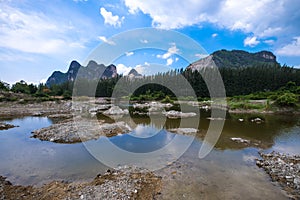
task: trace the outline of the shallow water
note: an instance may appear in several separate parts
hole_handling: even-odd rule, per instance
[[[288,116],[245,114],[235,114],[227,115],[224,128],[220,138],[213,151],[203,159],[197,158],[204,134],[208,127],[210,121],[206,118],[210,116],[209,111],[202,111],[199,126],[202,134],[197,135],[187,151],[172,165],[166,157],[159,158],[169,166],[157,171],[164,179],[163,193],[160,198],[165,199],[264,199],[268,198],[277,199],[285,199],[284,192],[277,186],[270,182],[269,177],[260,169],[256,167],[254,159],[259,157],[257,152],[260,150],[267,151],[275,150],[283,153],[300,154],[300,125],[298,117]],[[90,141],[84,144],[58,144],[31,138],[31,131],[51,125],[52,121],[44,117],[26,117],[4,121],[19,126],[8,130],[0,131],[0,175],[8,177],[8,180],[15,184],[20,184],[24,185],[35,184],[39,185],[52,180],[83,181],[90,180],[100,173],[104,172],[108,167],[101,163],[92,156],[86,148],[86,146],[103,148],[106,138],[102,137],[97,140]],[[179,126],[180,119],[166,120],[158,116],[150,117],[133,116],[133,122],[128,116],[121,119],[129,124],[135,123],[135,129],[129,134],[110,138],[109,141],[120,149],[139,154],[156,151],[168,144],[177,136],[183,141],[189,140],[191,136],[175,135],[163,129],[175,128]],[[257,146],[253,145],[249,146],[231,141],[231,137],[238,137],[257,142]],[[259,116],[264,122],[260,124],[255,123],[250,120]],[[126,156],[120,164],[134,164]],[[185,126],[197,119],[190,118],[182,121]],[[101,150],[101,154],[109,156],[114,152]],[[239,119],[245,119],[241,123]]]

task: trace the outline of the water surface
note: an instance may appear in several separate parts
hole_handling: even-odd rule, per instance
[[[285,199],[284,193],[278,186],[271,182],[268,176],[255,165],[255,158],[258,158],[258,150],[269,151],[275,150],[283,153],[300,154],[300,132],[299,119],[293,116],[245,114],[227,115],[224,128],[220,138],[213,151],[203,159],[198,159],[198,152],[202,144],[202,140],[208,127],[210,120],[206,118],[210,116],[209,111],[202,111],[199,126],[200,132],[188,150],[175,163],[169,163],[168,167],[162,169],[156,172],[164,177],[163,193],[160,198],[165,199],[259,199],[265,198],[280,199]],[[96,160],[86,149],[82,143],[72,144],[58,144],[31,138],[31,131],[51,125],[52,121],[45,117],[26,117],[4,121],[19,126],[8,130],[0,131],[0,175],[8,177],[8,180],[15,184],[20,184],[24,185],[35,184],[39,185],[52,180],[83,181],[90,180],[100,173],[104,172],[108,167]],[[150,118],[142,116],[132,116],[135,127],[131,134],[113,137],[109,139],[113,144],[126,151],[138,153],[145,153],[154,151],[161,148],[172,141],[176,135],[167,131],[167,129],[179,127],[180,119],[166,120],[156,115]],[[249,146],[231,141],[231,137],[239,137],[257,142],[257,146]],[[105,138],[101,137],[97,140],[89,141],[88,144],[97,145],[102,144]],[[183,121],[184,126],[187,126],[197,118],[190,118]],[[264,120],[259,124],[250,121],[257,116]],[[119,119],[128,123],[133,123],[128,116]],[[104,154],[111,155],[108,150]],[[188,137],[182,135],[182,140]],[[244,119],[243,123],[238,119]]]

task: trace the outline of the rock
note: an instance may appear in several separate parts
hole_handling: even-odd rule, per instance
[[[73,117],[73,115],[69,113],[62,113],[60,114],[54,114],[48,115],[49,118],[56,119],[68,119]]]
[[[111,137],[116,135],[121,134],[127,133],[131,131],[131,128],[124,122],[118,122],[110,124],[106,123],[101,123],[96,120],[81,119],[77,119],[76,124],[72,118],[52,125],[48,127],[33,131],[32,133],[34,138],[38,138],[41,140],[45,140],[58,143],[74,143],[91,140],[93,139],[97,139],[101,136]]]
[[[169,108],[173,106],[173,104],[169,103],[162,103],[153,101],[153,102],[148,103],[140,104],[139,103],[133,104],[133,108],[140,108],[140,109],[152,107],[153,108]]]
[[[163,113],[166,117],[175,119],[178,118],[184,118],[193,117],[197,115],[197,114],[192,112],[186,113],[181,112],[177,111],[171,110],[172,111],[164,112]]]
[[[239,143],[243,143],[250,144],[250,140],[242,139],[243,138],[238,138],[232,137],[234,138],[230,138],[231,140]]]
[[[292,182],[293,180],[293,176],[285,176],[285,178],[288,182]]]
[[[211,120],[227,120],[224,118],[217,118],[209,117],[206,119]]]
[[[251,119],[251,122],[262,123],[264,121],[262,119],[257,117],[258,118]]]
[[[33,116],[42,116],[44,114],[41,112],[36,112],[31,115]]]
[[[198,131],[198,129],[192,128],[176,128],[174,129],[169,129],[170,132],[176,133],[184,135],[195,135]]]
[[[0,130],[6,130],[11,128],[18,127],[14,125],[1,122],[0,123]]]
[[[298,177],[296,178],[294,178],[293,183],[296,185],[300,185],[300,178]]]
[[[109,104],[105,104],[103,105],[98,105],[95,107],[93,107],[89,109],[89,113],[98,113],[104,111],[102,110],[106,110],[110,108],[112,106]]]
[[[122,110],[120,107],[116,106],[112,106],[111,108],[103,112],[103,114],[108,115],[122,115],[129,114],[129,111],[126,109]]]

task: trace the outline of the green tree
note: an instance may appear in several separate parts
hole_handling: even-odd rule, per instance
[[[12,89],[11,90],[16,93],[21,93],[30,94],[30,91],[28,86],[26,82],[22,80],[21,81],[16,83],[12,85]]]
[[[0,91],[9,91],[9,84],[2,81],[0,81]]]

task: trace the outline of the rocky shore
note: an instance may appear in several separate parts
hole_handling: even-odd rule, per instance
[[[30,200],[37,200],[44,199],[51,200],[66,199],[64,200],[79,199],[91,200],[98,199],[105,200],[120,199],[124,200],[131,199],[144,200],[155,199],[160,194],[161,188],[161,180],[162,178],[147,170],[134,167],[123,166],[112,170],[109,169],[105,174],[101,175],[99,174],[92,182],[76,183],[78,182],[70,183],[60,181],[56,181],[46,184],[42,187],[24,186],[13,185],[3,177],[0,176],[0,199],[11,200],[19,199]]]
[[[101,136],[111,137],[116,135],[121,134],[127,133],[131,131],[131,129],[125,122],[105,123],[102,121],[95,120],[82,118],[78,118],[72,119],[67,119],[52,125],[48,127],[39,129],[32,132],[32,137],[37,138],[41,140],[44,140],[59,143],[73,143],[82,142],[94,139],[98,139]]]
[[[260,152],[259,154],[263,158],[256,161],[257,166],[264,169],[266,173],[270,175],[272,181],[277,182],[282,186],[285,191],[289,194],[291,199],[300,199],[300,156],[298,155],[293,156],[281,154],[276,152],[268,153],[264,153]]]
[[[46,116],[54,114],[64,114],[69,113],[71,112],[71,108],[72,106],[71,101],[67,101],[62,100],[58,101],[51,101],[36,103],[25,103],[23,104],[15,102],[1,102],[0,105],[0,117],[10,117],[19,116],[17,117],[24,116]]]

